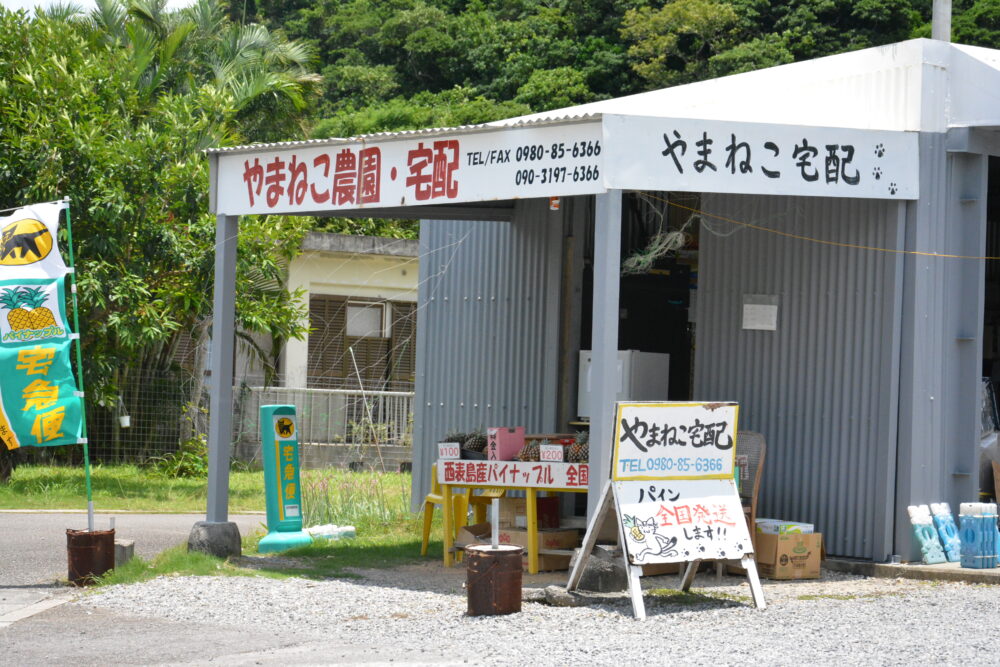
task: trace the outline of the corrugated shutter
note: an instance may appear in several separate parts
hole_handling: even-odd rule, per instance
[[[346,300],[342,297],[323,295],[311,295],[309,304],[311,332],[309,336],[307,370],[307,386],[329,386],[331,381],[342,378],[345,370],[344,366],[346,314]]]
[[[394,381],[407,382],[413,382],[415,378],[415,351],[416,309],[415,304],[406,302],[391,302],[392,314],[392,334],[390,372],[390,379]]]
[[[345,387],[357,387],[359,373],[364,382],[366,389],[383,390],[387,372],[390,339],[386,338],[362,337],[345,337],[346,345],[349,349],[345,349]]]

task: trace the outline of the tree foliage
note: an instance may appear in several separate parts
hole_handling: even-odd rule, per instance
[[[510,102],[540,111],[777,65],[929,35],[930,0],[640,0],[318,0],[230,0],[230,16],[259,22],[315,46],[324,80],[313,136],[327,136],[418,127],[427,124],[460,124],[460,118],[494,119],[517,111]],[[955,0],[955,40],[1000,47],[1000,0]],[[427,108],[440,102],[446,109],[439,113]]]
[[[115,395],[114,379],[127,369],[168,367],[179,335],[205,325],[210,314],[216,222],[207,212],[208,170],[202,149],[241,141],[241,107],[236,94],[197,74],[191,62],[173,62],[182,47],[193,50],[197,43],[175,44],[176,27],[142,35],[146,19],[111,13],[121,22],[100,24],[95,16],[86,21],[44,16],[29,19],[26,14],[0,10],[0,173],[0,201],[11,206],[68,196],[71,200],[85,358],[90,395],[107,399]],[[303,304],[281,286],[285,262],[296,250],[306,223],[295,218],[244,226],[240,233],[237,301],[238,325],[243,331],[268,333],[280,338],[303,334]],[[147,47],[153,55],[149,58],[136,52]]]

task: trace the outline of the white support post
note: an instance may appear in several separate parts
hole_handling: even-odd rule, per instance
[[[762,587],[756,566],[755,557],[746,555],[742,559],[742,567],[746,570],[750,585],[752,595],[756,608],[760,610],[766,609],[766,604]]]
[[[603,486],[610,477],[610,464],[613,418],[612,412],[617,389],[617,362],[618,340],[622,191],[610,190],[605,193],[596,195],[593,286],[591,387],[590,398],[590,472],[588,502],[588,516],[593,516],[597,509]]]
[[[629,594],[633,609],[634,616],[636,620],[646,620],[646,615],[640,578],[642,575],[642,567],[635,565],[627,565],[628,587]]]
[[[596,543],[598,533],[612,505],[611,481],[606,481],[603,487],[596,511],[592,513],[588,521],[588,527],[567,584],[567,591],[575,590],[581,578],[586,565]]]
[[[216,229],[214,293],[211,346],[211,370],[210,411],[208,445],[209,453],[208,495],[206,519],[208,523],[224,523],[228,521],[228,496],[230,447],[233,431],[232,427],[234,330],[235,323],[236,258],[237,252],[238,216],[218,215]]]

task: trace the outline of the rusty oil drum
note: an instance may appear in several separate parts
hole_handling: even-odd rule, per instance
[[[115,567],[115,530],[93,531],[66,529],[67,541],[68,577],[71,584],[78,586],[88,585],[94,583],[94,578],[104,574]]]
[[[521,611],[522,578],[522,547],[511,545],[500,545],[495,549],[489,545],[476,545],[466,547],[468,616],[512,614]]]

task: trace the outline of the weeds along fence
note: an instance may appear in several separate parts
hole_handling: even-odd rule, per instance
[[[356,461],[368,461],[367,467],[378,469],[378,453],[384,454],[384,469],[397,469],[399,461],[409,461],[412,427],[412,392],[394,391],[362,391],[358,389],[313,389],[243,385],[234,387],[234,428],[231,451],[236,458],[250,463],[259,462],[259,407],[270,404],[291,404],[297,406],[300,442],[305,449],[318,447],[327,450],[319,456],[303,451],[304,465],[344,465]],[[207,380],[185,371],[170,372],[157,371],[132,374],[120,383],[120,400],[115,405],[99,405],[87,401],[88,439],[91,458],[99,462],[144,464],[175,453],[184,446],[197,452],[208,431],[209,385]],[[80,455],[77,448],[23,448],[20,453],[22,460],[44,462],[76,461]]]

